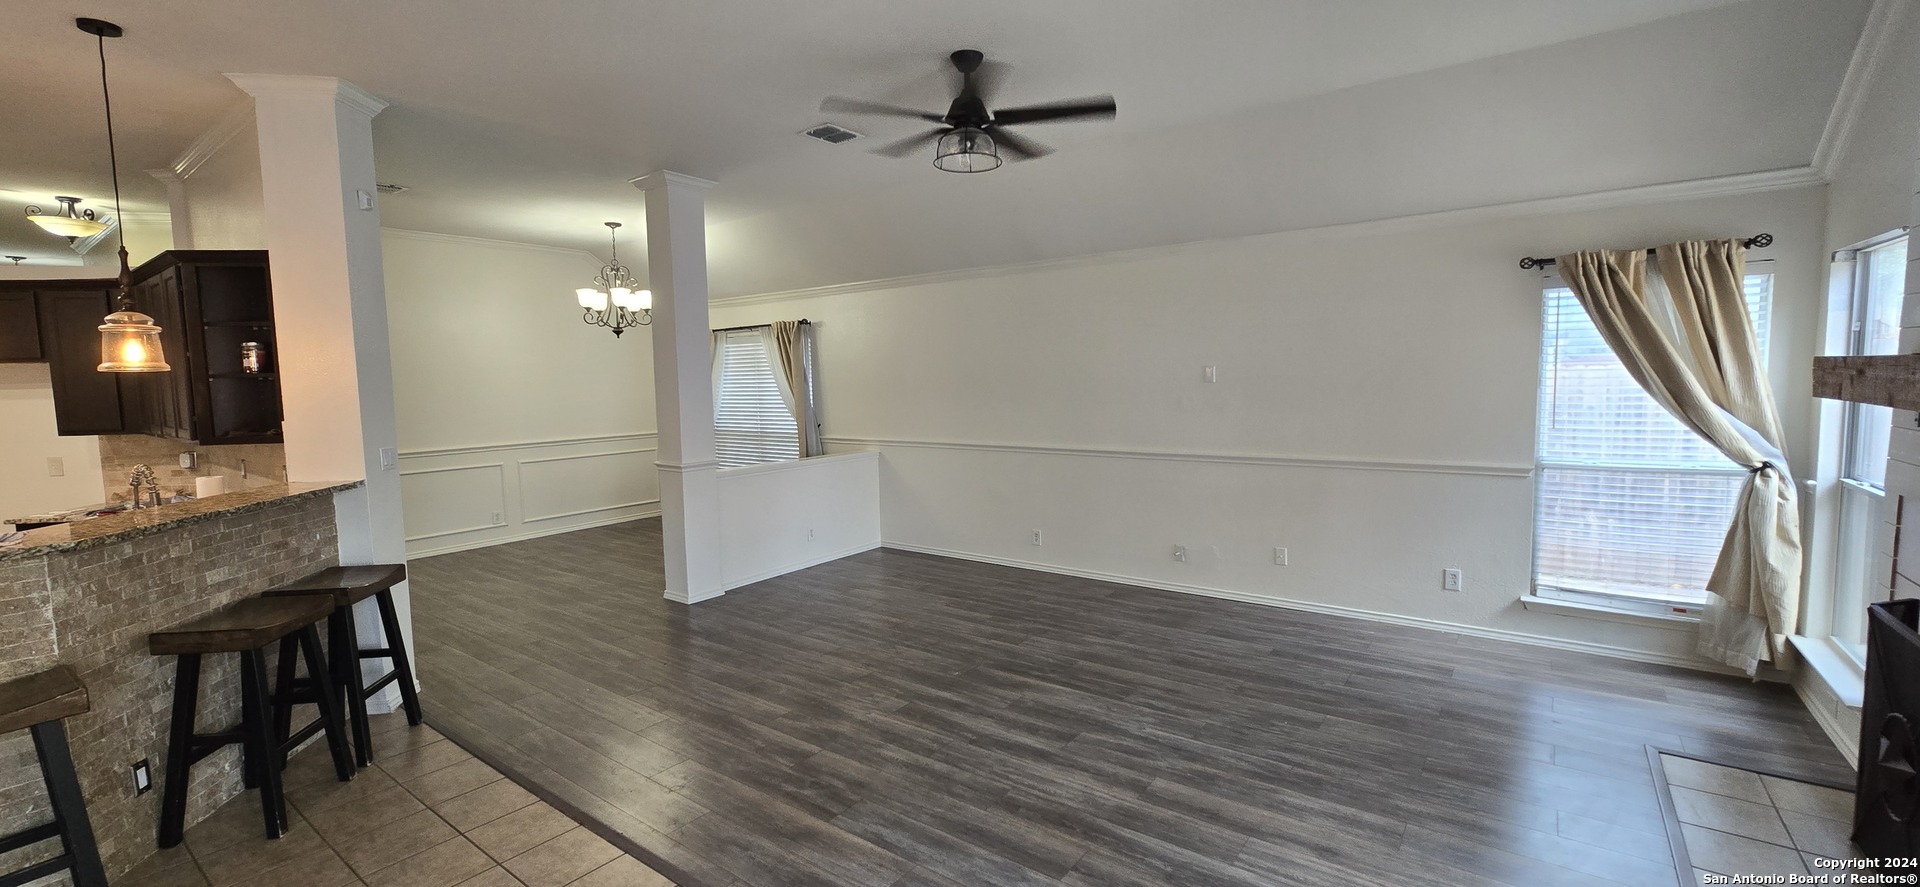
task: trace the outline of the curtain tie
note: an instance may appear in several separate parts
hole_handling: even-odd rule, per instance
[[[1749,468],[1749,473],[1757,475],[1764,472],[1778,470],[1772,462],[1763,460],[1757,465]]]

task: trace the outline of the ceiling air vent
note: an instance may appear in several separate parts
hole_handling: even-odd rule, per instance
[[[860,134],[831,123],[823,123],[802,132],[807,136],[832,144],[839,144],[861,137]]]
[[[409,190],[408,186],[389,183],[376,183],[376,189],[379,193],[386,194],[393,194],[403,192]]]

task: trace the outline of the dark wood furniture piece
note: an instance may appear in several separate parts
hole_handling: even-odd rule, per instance
[[[70,669],[64,666],[0,684],[0,734],[30,729],[54,818],[52,822],[0,837],[0,854],[55,838],[61,839],[63,854],[11,872],[0,873],[0,887],[17,887],[62,871],[68,871],[76,887],[106,887],[107,883],[67,742],[63,719],[89,711],[87,690]]]
[[[40,340],[39,323],[33,294],[29,291],[2,291],[0,295],[0,362],[41,362],[45,360]]]
[[[277,740],[272,722],[280,717],[276,704],[293,704],[291,699],[275,700],[269,692],[265,648],[275,643],[298,645],[315,688],[308,700],[319,708],[319,730],[324,730],[340,781],[348,781],[355,775],[344,726],[315,625],[333,610],[332,598],[326,595],[251,597],[201,618],[149,635],[150,654],[178,656],[168,753],[165,765],[159,844],[163,849],[179,845],[183,837],[191,765],[230,743],[242,745],[246,786],[259,789],[266,837],[277,840],[287,829],[286,801],[281,788],[281,766],[292,745]],[[211,734],[195,733],[202,655],[238,653],[241,661],[242,717],[239,727]]]
[[[118,375],[97,372],[100,360],[98,327],[111,309],[115,287],[112,281],[94,280],[0,280],[0,362],[47,362],[55,405],[57,432],[62,435],[87,435],[124,432],[122,392]]]
[[[163,253],[133,271],[133,298],[137,309],[154,317],[173,373],[128,376],[122,384],[130,391],[126,430],[205,444],[281,443],[281,393],[278,382],[271,283],[264,250],[176,250]],[[268,364],[259,372],[245,372],[241,358],[242,342],[260,342],[265,348]]]
[[[115,307],[117,284],[103,279],[0,281],[0,361],[49,363],[59,435],[137,433],[209,444],[280,443],[282,410],[267,252],[252,250],[177,250],[163,253],[134,270],[132,296],[137,309],[155,318],[172,372],[151,374],[100,374],[98,326]],[[247,372],[241,358],[243,342],[258,342],[264,347],[265,363],[258,372]]]
[[[390,684],[397,683],[409,725],[416,726],[423,722],[413,672],[392,597],[392,588],[407,578],[405,564],[344,566],[328,568],[264,593],[268,596],[328,594],[335,607],[329,617],[329,646],[334,679],[345,693],[359,767],[368,766],[373,760],[367,700]],[[354,605],[373,597],[387,642],[383,647],[361,648],[353,615]],[[364,683],[360,662],[369,659],[391,659],[392,669],[372,683]]]
[[[1920,599],[1902,599],[1869,604],[1869,631],[1852,838],[1867,856],[1888,862],[1875,872],[1891,875],[1915,875],[1914,857],[1920,846],[1920,756],[1920,660]]]

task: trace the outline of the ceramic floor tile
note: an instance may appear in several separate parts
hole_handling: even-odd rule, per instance
[[[267,872],[286,863],[324,848],[325,843],[313,827],[293,817],[288,833],[277,840],[268,841],[261,835],[255,840],[247,840],[208,854],[195,853],[195,858],[212,887],[228,887]],[[235,800],[247,800],[251,796],[243,795]]]
[[[477,759],[470,758],[461,762],[402,783],[419,799],[430,805],[453,798],[503,778],[502,774]]]
[[[246,841],[266,840],[258,791],[246,791],[229,800],[205,818],[186,829],[184,833],[186,847],[197,856],[208,855]],[[290,803],[288,816],[290,826],[300,817],[298,812]],[[195,812],[189,807],[189,817]]]
[[[424,809],[387,825],[365,839],[351,841],[337,848],[351,867],[363,877],[457,837],[457,832],[431,811]]]
[[[185,844],[177,847],[160,851],[151,856],[119,879],[122,883],[144,887],[206,887],[207,882]]]
[[[1781,809],[1814,815],[1838,821],[1852,823],[1854,796],[1851,792],[1764,775],[1763,782],[1774,804]]]
[[[523,887],[522,883],[511,875],[506,869],[496,866],[466,881],[460,883],[457,887]]]
[[[1797,851],[1787,848],[1684,823],[1681,828],[1690,859],[1695,867],[1724,875],[1806,875],[1807,868]]]
[[[1732,797],[1747,801],[1765,804],[1772,803],[1759,774],[1672,755],[1661,755],[1661,761],[1669,784]]]
[[[1792,842],[1778,813],[1770,804],[1748,802],[1731,797],[1682,787],[1671,787],[1676,814],[1681,822],[1705,827],[1782,846],[1792,846]]]
[[[532,804],[537,799],[524,788],[510,780],[502,779],[448,800],[436,803],[433,808],[455,828],[468,831]]]
[[[1779,812],[1784,821],[1794,846],[1801,850],[1827,858],[1838,859],[1852,858],[1858,855],[1851,841],[1851,824],[1805,813],[1784,810]]]
[[[508,815],[471,830],[467,834],[470,839],[496,861],[504,862],[538,845],[572,830],[578,825],[567,816],[544,802],[536,802]]]
[[[398,785],[397,781],[377,768],[369,767],[358,771],[354,779],[348,782],[328,780],[311,784],[288,792],[289,803],[303,815],[310,816]]]
[[[505,867],[517,878],[530,887],[563,887],[611,861],[621,854],[619,850],[584,827],[577,827],[572,830],[537,846],[506,862]]]
[[[492,867],[495,863],[464,837],[456,837],[367,875],[365,880],[369,887],[452,887]]]
[[[239,882],[235,887],[345,887],[359,884],[359,880],[330,846],[317,850],[288,861],[265,872]]]
[[[573,882],[569,887],[674,887],[673,882],[634,858],[623,854],[599,868]]]
[[[425,805],[403,787],[394,783],[388,783],[381,789],[346,803],[336,805],[309,815],[307,820],[332,846],[343,846],[383,827],[425,809]]]
[[[473,758],[457,744],[443,740],[400,751],[381,751],[376,758],[375,765],[398,780],[404,782]],[[374,747],[379,750],[377,739]]]

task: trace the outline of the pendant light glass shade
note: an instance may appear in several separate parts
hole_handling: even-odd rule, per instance
[[[160,329],[149,316],[130,309],[122,309],[107,316],[104,323],[97,328],[101,334],[101,362],[97,368],[101,372],[132,373],[168,372],[171,368],[165,359],[160,338]]]
[[[999,167],[1001,163],[994,140],[990,135],[978,128],[962,127],[942,135],[937,143],[935,167],[943,171],[958,173],[976,173],[990,171]]]
[[[93,237],[108,229],[108,223],[95,218],[95,213],[90,209],[83,211],[78,209],[79,198],[57,195],[54,199],[60,203],[60,210],[55,213],[46,213],[36,206],[27,206],[26,217],[44,230],[56,235],[71,238]]]

